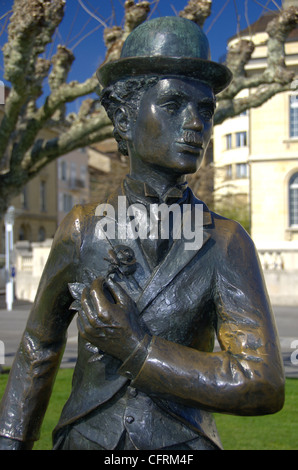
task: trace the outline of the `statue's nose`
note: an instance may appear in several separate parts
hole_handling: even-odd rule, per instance
[[[196,131],[200,131],[199,132],[203,130],[204,124],[200,116],[198,108],[193,104],[189,104],[187,108],[185,120],[183,125],[183,129],[187,129]]]

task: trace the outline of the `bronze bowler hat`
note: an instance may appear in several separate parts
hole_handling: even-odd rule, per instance
[[[232,79],[232,72],[225,66],[210,60],[210,51],[208,39],[202,29],[192,21],[179,17],[160,17],[143,23],[133,30],[124,43],[120,59],[105,63],[98,69],[97,76],[101,85],[105,87],[120,79],[143,75],[180,75],[197,79],[209,85],[216,94],[225,89],[230,83]]]

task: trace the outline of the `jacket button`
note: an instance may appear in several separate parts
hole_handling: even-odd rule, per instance
[[[126,418],[126,422],[129,424],[133,423],[135,419],[133,416],[127,416]]]

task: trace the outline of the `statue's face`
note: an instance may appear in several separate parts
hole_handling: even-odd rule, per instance
[[[141,160],[143,164],[158,167],[179,174],[193,173],[199,168],[211,137],[214,109],[214,96],[211,88],[197,80],[182,78],[164,78],[145,92],[141,100],[137,118],[131,129],[131,147],[133,156]]]

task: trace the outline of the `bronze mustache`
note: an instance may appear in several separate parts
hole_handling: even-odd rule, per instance
[[[187,130],[183,132],[182,137],[180,142],[186,144],[198,147],[202,147],[203,145],[202,139],[201,136],[196,133],[192,131]]]

